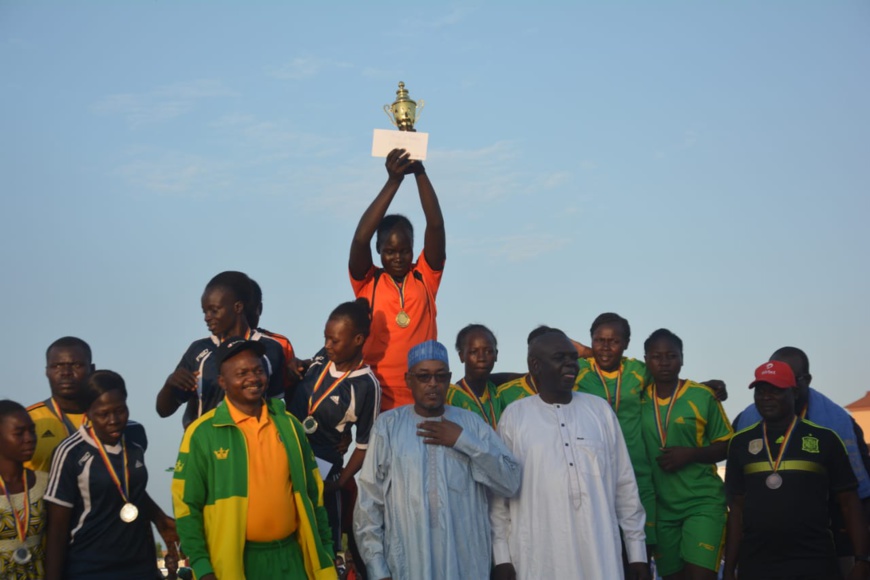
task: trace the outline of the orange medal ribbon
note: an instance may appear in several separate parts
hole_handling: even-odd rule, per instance
[[[123,487],[119,477],[111,463],[102,443],[96,435],[92,427],[88,426],[88,432],[96,444],[98,451],[111,478],[125,502],[129,502],[128,494],[129,492],[129,476],[128,459],[124,436],[122,435],[120,443],[121,443],[124,468],[124,480]]]
[[[671,413],[675,404],[681,385],[681,381],[678,380],[669,402],[664,423],[662,422],[661,411],[658,402],[657,385],[654,385],[653,389],[656,425],[660,440],[663,448],[666,447],[667,431],[669,425]]]
[[[400,300],[400,312],[397,314],[396,319],[397,325],[401,328],[406,328],[410,324],[411,320],[405,309],[405,302],[404,291],[406,287],[408,273],[402,279],[401,287],[390,275],[389,279],[397,290]]]
[[[66,436],[68,436],[76,429],[72,423],[69,419],[63,412],[53,397],[51,397],[50,400],[52,408],[54,412],[63,425],[66,432]]]
[[[29,491],[27,481],[27,471],[25,468],[22,475],[24,495],[23,508],[21,515],[15,508],[4,480],[0,476],[0,484],[12,511],[14,516],[18,538],[23,545],[26,538],[30,520],[30,512]]]
[[[334,365],[333,361],[328,361],[313,388],[312,393],[309,399],[309,406],[308,415],[312,416],[322,402],[326,398],[353,372],[365,365],[362,361],[358,366],[347,371],[318,397],[315,403],[313,402],[318,390],[323,382],[329,371],[330,365]]]
[[[762,423],[763,431],[763,442],[772,471],[776,474],[791,438],[793,431],[798,419],[796,415],[791,424],[783,437],[783,441],[780,447],[778,455],[775,461],[773,460],[768,442],[766,421]]]
[[[469,395],[474,401],[480,410],[483,417],[490,426],[495,429],[496,425],[495,412],[492,403],[492,397],[489,397],[487,401],[487,405],[489,409],[489,414],[486,410],[482,401],[467,384],[464,378],[459,381],[459,385],[467,395]]]
[[[604,389],[607,402],[613,407],[615,412],[618,413],[621,399],[622,375],[622,363],[620,363],[615,394],[615,404],[611,399],[611,394],[606,381],[596,362],[592,364],[599,378]]]

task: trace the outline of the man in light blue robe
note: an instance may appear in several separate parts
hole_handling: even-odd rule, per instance
[[[450,380],[447,349],[437,341],[427,341],[409,350],[406,379],[415,403],[382,413],[376,421],[370,436],[368,451],[358,480],[359,494],[354,514],[354,529],[357,542],[371,580],[437,580],[452,579],[485,580],[489,578],[492,560],[491,537],[488,513],[488,493],[510,498],[518,491],[521,474],[519,465],[493,429],[472,412],[457,407],[445,406],[445,399]]]

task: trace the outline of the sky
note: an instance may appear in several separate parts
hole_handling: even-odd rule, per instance
[[[382,159],[371,157],[372,130],[392,127],[381,108],[393,101],[399,80],[425,105],[416,128],[430,134],[426,167],[445,213],[448,259],[438,299],[439,338],[450,347],[460,327],[475,321],[492,327],[499,340],[498,371],[524,371],[526,334],[538,324],[554,325],[588,344],[590,323],[600,312],[617,311],[631,322],[633,339],[626,354],[642,358],[644,338],[662,326],[685,340],[684,378],[725,380],[731,394],[724,407],[731,418],[751,402],[752,371],[778,347],[793,344],[809,353],[814,385],[843,406],[864,396],[870,285],[866,218],[870,209],[870,3],[858,1],[386,3],[182,2],[0,2],[0,271],[7,332],[0,339],[3,367],[0,394],[28,405],[49,396],[43,352],[58,337],[75,334],[92,344],[96,366],[119,371],[127,380],[133,417],[149,429],[150,494],[168,511],[170,474],[181,435],[180,416],[160,420],[154,409],[155,395],[192,341],[207,334],[198,300],[207,281],[221,270],[242,270],[261,283],[266,303],[261,326],[288,335],[302,356],[317,352],[329,311],[352,296],[346,265],[350,241],[359,216],[387,179]],[[402,186],[390,210],[407,214],[418,229],[418,253],[424,224],[413,179]]]

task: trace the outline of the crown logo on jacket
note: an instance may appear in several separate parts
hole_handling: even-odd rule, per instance
[[[223,449],[222,447],[219,449],[214,451],[214,453],[217,459],[220,460],[226,459],[228,457],[229,449]]]

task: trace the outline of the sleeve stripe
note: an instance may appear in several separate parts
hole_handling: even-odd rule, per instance
[[[56,449],[53,456],[48,483],[45,494],[46,497],[52,497],[56,494],[59,482],[61,476],[62,466],[66,461],[66,459],[72,449],[82,440],[81,435],[77,432],[60,443]]]

